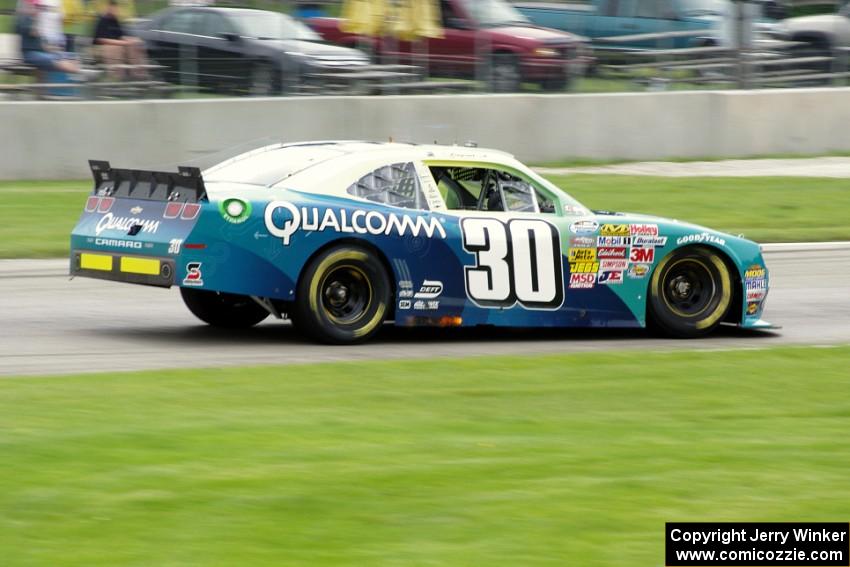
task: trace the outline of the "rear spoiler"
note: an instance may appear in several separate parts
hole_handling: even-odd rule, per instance
[[[162,172],[127,169],[116,169],[111,167],[109,162],[90,160],[89,165],[95,182],[94,195],[145,200],[195,203],[208,200],[204,182],[199,168],[179,166],[178,172]]]

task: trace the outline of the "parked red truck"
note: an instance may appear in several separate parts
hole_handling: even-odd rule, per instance
[[[538,83],[547,91],[563,90],[572,79],[583,74],[591,61],[590,52],[583,37],[564,32],[535,26],[505,0],[440,0],[444,38],[423,40],[418,44],[390,37],[370,38],[354,35],[341,30],[339,18],[311,18],[306,22],[328,41],[341,45],[370,49],[382,62],[416,63],[427,67],[431,75],[487,80],[494,91],[509,92],[518,90],[523,82]]]

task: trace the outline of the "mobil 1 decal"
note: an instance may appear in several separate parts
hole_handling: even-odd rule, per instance
[[[557,309],[562,305],[564,298],[563,271],[560,249],[560,235],[557,227],[543,220],[535,219],[513,219],[506,222],[492,218],[464,218],[461,223],[464,250],[475,256],[475,265],[464,267],[466,292],[470,300],[482,307],[497,308],[513,307],[517,303],[527,309]]]

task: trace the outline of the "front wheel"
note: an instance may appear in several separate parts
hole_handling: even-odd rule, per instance
[[[293,320],[300,329],[319,341],[334,344],[352,344],[367,340],[379,330],[388,314],[391,289],[390,280],[380,260],[367,249],[356,246],[341,246],[324,252],[311,261],[304,271],[299,281],[296,300],[293,309]]]
[[[490,86],[492,91],[498,93],[512,93],[520,90],[522,79],[519,59],[515,55],[507,53],[496,53],[491,60],[490,79]]]
[[[180,288],[182,299],[190,311],[199,319],[215,327],[230,328],[246,328],[254,326],[268,317],[269,313],[252,299],[247,296],[188,288]]]
[[[694,247],[678,250],[664,258],[656,268],[650,281],[649,298],[649,320],[668,335],[681,338],[692,338],[706,335],[716,328],[726,316],[732,302],[732,277],[727,265],[717,253],[705,248]]]

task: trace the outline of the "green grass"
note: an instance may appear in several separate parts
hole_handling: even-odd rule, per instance
[[[14,18],[12,15],[8,15],[0,14],[0,33],[14,33]]]
[[[0,182],[0,201],[3,205],[0,209],[0,258],[36,258],[64,256],[68,254],[70,233],[82,213],[87,194],[91,191],[92,181],[65,182],[61,181],[23,181],[19,182]]]
[[[681,178],[609,175],[549,176],[553,181],[590,208],[654,214],[696,223],[735,234],[741,233],[760,242],[850,240],[850,225],[847,221],[847,212],[850,208],[850,181],[841,179],[813,178]],[[29,181],[25,182],[0,182],[0,242],[0,258],[36,258],[65,256],[68,252],[69,234],[79,217],[91,185],[90,181]]]
[[[572,175],[547,177],[590,208],[645,213],[696,223],[734,234],[743,234],[759,242],[780,242],[850,240],[850,224],[847,219],[850,208],[850,180],[819,178],[749,178],[741,177],[719,178],[688,178],[624,176],[616,175]]]
[[[670,157],[655,161],[682,163],[705,162],[715,162],[729,160],[779,159],[808,159],[822,157],[850,157],[850,152],[844,151],[835,151],[826,153],[810,154],[799,154],[785,153],[744,156],[724,156],[686,157]],[[566,158],[558,160],[533,164],[533,167],[548,168],[568,168],[591,167],[636,163],[654,160],[640,160],[620,158],[604,159],[582,158]]]
[[[850,457],[850,400],[847,395],[850,347],[725,352],[617,353],[430,361],[381,362],[0,380],[0,554],[4,566],[279,566],[296,565],[453,566],[642,566],[662,564],[664,521],[848,521],[850,502],[845,498]]]

